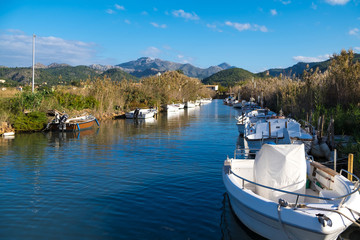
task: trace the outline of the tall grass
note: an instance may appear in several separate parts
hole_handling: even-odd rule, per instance
[[[8,98],[0,98],[1,103],[0,110],[0,120],[9,122],[18,130],[25,131],[38,130],[42,124],[48,121],[43,116],[47,110],[54,109],[67,112],[71,116],[80,113],[85,110],[99,118],[138,107],[158,107],[163,104],[193,100],[199,97],[211,97],[211,91],[204,88],[200,81],[194,78],[190,78],[175,71],[165,73],[160,76],[154,76],[141,79],[140,84],[131,80],[114,81],[107,77],[98,78],[90,78],[85,81],[80,82],[79,86],[58,86],[51,89],[45,87],[37,89],[34,93],[27,89]],[[34,124],[39,121],[43,121],[40,125]]]

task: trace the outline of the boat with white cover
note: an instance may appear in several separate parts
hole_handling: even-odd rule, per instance
[[[262,236],[272,240],[290,239],[295,240],[334,240],[352,224],[360,226],[356,221],[359,219],[360,209],[359,178],[349,172],[348,175],[354,177],[355,182],[350,181],[341,174],[347,170],[342,170],[338,173],[314,161],[305,154],[304,145],[287,144],[281,145],[264,144],[261,149],[255,155],[255,159],[249,155],[246,149],[237,150],[234,158],[225,160],[223,168],[223,181],[229,197],[231,206],[235,214],[248,228]]]
[[[274,116],[276,116],[276,113],[267,109],[256,109],[249,112],[243,112],[242,115],[241,115],[236,118],[237,122],[236,124],[240,135],[243,135],[245,131],[245,125],[248,121],[251,123],[255,123],[259,121],[263,121],[262,122]]]
[[[244,100],[240,101],[239,101],[235,104],[233,104],[234,109],[235,108],[238,108],[242,110],[244,112],[248,112],[253,110],[257,108],[260,108],[257,103],[256,103],[252,101],[248,101],[248,102]]]
[[[157,112],[157,110],[155,109],[135,109],[135,110],[128,112],[125,114],[126,118],[131,119],[143,119],[150,118],[154,117]]]
[[[313,136],[307,133],[301,128],[301,124],[294,119],[281,117],[276,116],[275,118],[274,116],[264,121],[260,121],[253,123],[248,121],[245,125],[244,138],[247,142],[249,148],[256,149],[260,149],[264,143],[274,142],[279,144],[283,144],[294,143],[299,144],[306,143],[306,151],[308,152],[311,147],[311,143],[313,140]],[[287,133],[289,135],[290,143],[287,137]]]

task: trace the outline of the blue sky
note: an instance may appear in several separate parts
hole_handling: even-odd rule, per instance
[[[36,61],[47,65],[54,62],[74,65],[105,64],[114,65],[136,59],[143,56],[184,63],[188,63],[204,68],[224,62],[255,72],[278,67],[289,67],[300,61],[309,62],[327,60],[333,53],[338,53],[343,49],[352,49],[356,52],[360,52],[360,0],[322,0],[306,1],[284,0],[247,0],[198,1],[194,0],[170,1],[121,0],[117,1],[35,0],[0,0],[0,65],[9,66],[32,66],[32,33],[36,34]]]

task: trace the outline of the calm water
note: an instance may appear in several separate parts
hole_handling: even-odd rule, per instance
[[[224,105],[218,99],[210,104],[171,115],[162,113],[158,118],[147,121],[118,120],[101,122],[101,127],[79,133],[55,134],[49,133],[17,134],[15,139],[10,140],[0,139],[0,239],[258,239],[256,235],[244,227],[234,216],[230,209],[221,176],[222,164],[227,155],[231,156],[236,146],[238,134],[234,118],[238,115],[237,110]]]

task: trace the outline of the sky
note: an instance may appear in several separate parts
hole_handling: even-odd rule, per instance
[[[35,62],[47,65],[53,63],[66,63],[73,66],[94,64],[113,65],[135,60],[141,57],[148,57],[182,63],[189,63],[197,67],[204,68],[220,64],[224,62],[254,72],[258,72],[273,68],[285,68],[300,62],[310,62],[323,61],[345,49],[360,53],[360,0],[315,0],[311,1],[287,0],[223,0],[219,1],[187,0],[178,1],[160,0],[151,1],[147,0],[69,0],[0,0],[0,66],[17,67],[32,66],[32,48],[33,34],[35,34]]]

